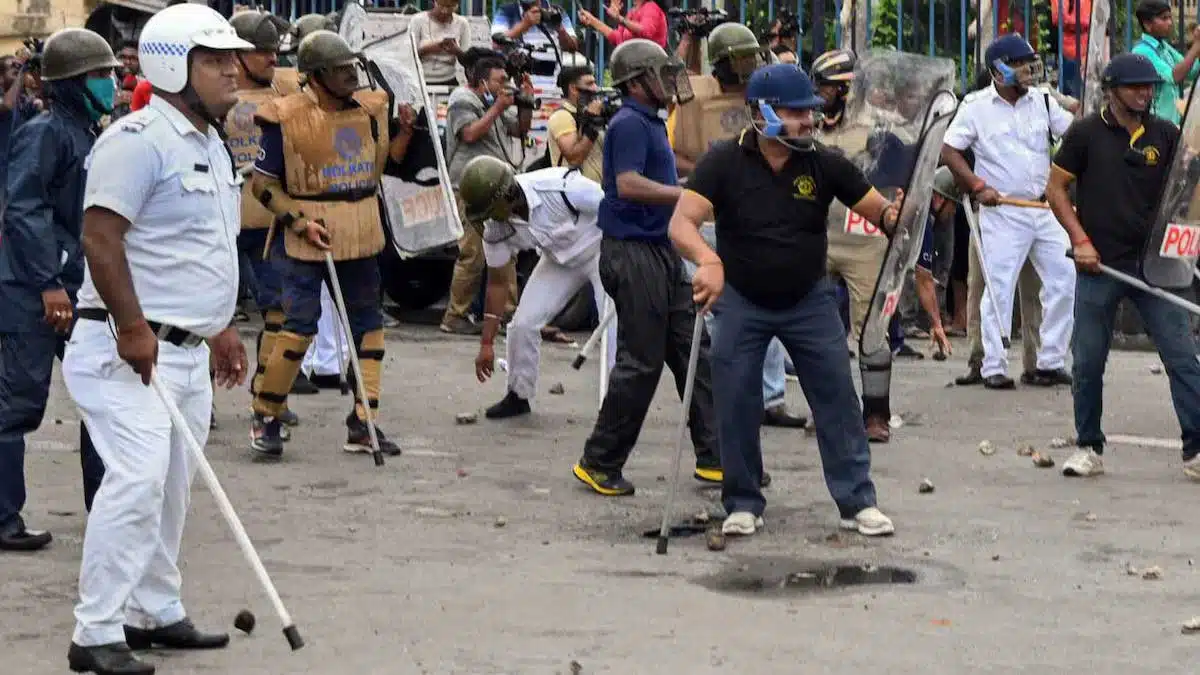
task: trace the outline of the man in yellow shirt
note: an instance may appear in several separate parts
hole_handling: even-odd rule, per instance
[[[599,90],[592,68],[585,65],[563,66],[558,77],[558,85],[564,96],[562,107],[548,118],[548,133],[552,141],[549,145],[551,165],[577,167],[583,176],[598,183],[602,181],[602,157],[604,120],[598,116],[602,102],[594,97]]]

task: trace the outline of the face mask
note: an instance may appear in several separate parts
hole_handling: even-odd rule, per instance
[[[111,77],[102,77],[98,78],[87,78],[86,87],[92,96],[88,98],[88,105],[96,119],[103,115],[111,113],[114,105],[116,89],[115,80]],[[101,110],[94,110],[98,103]]]
[[[486,106],[491,106],[495,101],[495,95],[491,92],[489,88],[485,88],[485,89],[481,97]]]

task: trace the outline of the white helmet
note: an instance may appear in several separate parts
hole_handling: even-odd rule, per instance
[[[153,87],[169,93],[179,93],[188,85],[188,56],[193,48],[200,47],[217,50],[254,50],[252,44],[238,37],[235,30],[221,14],[207,6],[193,3],[185,3],[167,7],[156,13],[147,21],[140,34],[138,53],[141,70]]]

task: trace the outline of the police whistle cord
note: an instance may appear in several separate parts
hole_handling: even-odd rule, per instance
[[[1163,289],[1155,287],[1136,277],[1114,269],[1104,264],[1097,265],[1101,273],[1118,280],[1139,290],[1175,305],[1195,315],[1200,317],[1200,306]],[[1066,253],[1068,258],[1074,259],[1074,252],[1069,249]],[[1200,278],[1200,272],[1197,272],[1197,277]]]
[[[664,507],[658,537],[656,551],[657,555],[665,555],[668,551],[669,531],[670,533],[669,520],[678,486],[682,454],[687,432],[687,425],[694,388],[704,321],[704,310],[698,306],[695,311],[695,320],[682,400],[682,410],[676,436],[676,443],[667,498]]]
[[[151,373],[151,386],[164,405],[170,417],[174,429],[182,435],[202,478],[216,502],[219,509],[231,530],[242,553],[274,608],[283,627],[283,633],[292,650],[298,650],[304,646],[304,642],[230,501],[220,484],[199,443],[171,396],[163,387],[156,372]]]
[[[968,196],[964,195],[962,199],[962,205],[971,238],[975,244],[979,262],[980,271],[984,280],[985,290],[989,298],[993,316],[997,324],[998,330],[1001,336],[1002,346],[1006,349],[1010,348],[1011,344],[1010,336],[1011,324],[1007,327],[1001,317],[993,285],[990,280],[977,219]]]
[[[1013,198],[1005,197],[1000,197],[998,203],[1002,205],[1008,205],[1027,208],[1032,208],[1049,209],[1050,205],[1046,202]]]
[[[609,324],[616,318],[615,308],[606,302],[607,310],[596,328],[581,348],[578,354],[572,364],[573,369],[578,370],[582,368],[590,353],[595,347],[605,333]]]
[[[375,415],[370,405],[355,344],[348,351],[359,398],[366,416],[365,422],[368,429],[374,464],[378,467],[383,466],[385,462],[379,444],[375,423]],[[345,336],[353,336],[334,261],[330,252],[325,251],[325,260],[331,286],[331,295],[337,307],[338,316]]]

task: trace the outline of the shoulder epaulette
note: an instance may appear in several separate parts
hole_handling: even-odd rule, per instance
[[[121,118],[117,123],[121,130],[130,133],[141,133],[148,124],[148,120],[141,116]]]

